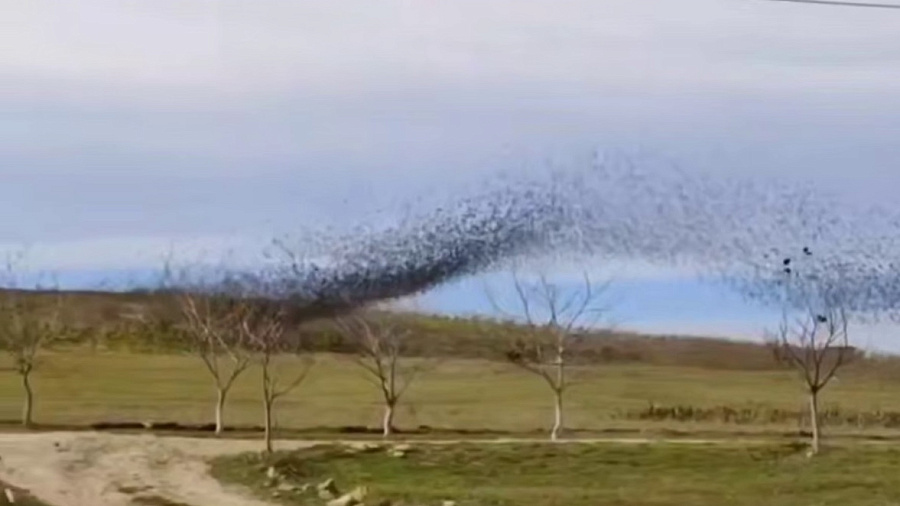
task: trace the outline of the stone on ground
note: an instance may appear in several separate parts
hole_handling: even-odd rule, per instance
[[[328,502],[326,506],[356,506],[361,505],[368,493],[368,489],[363,486],[356,488],[352,491],[340,497]]]
[[[319,484],[317,487],[318,492],[321,499],[334,499],[340,497],[340,492],[335,483],[334,479],[329,478],[325,481]]]

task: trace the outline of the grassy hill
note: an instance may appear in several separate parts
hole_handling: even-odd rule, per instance
[[[163,353],[183,351],[186,344],[177,331],[181,323],[179,306],[170,296],[137,292],[111,292],[72,291],[63,293],[63,316],[80,330],[72,340],[101,348]],[[778,368],[770,349],[759,343],[735,341],[721,338],[692,337],[672,335],[649,335],[611,330],[597,330],[583,333],[572,345],[573,362],[580,364],[632,364],[707,368],[723,370],[772,370]],[[523,335],[523,328],[514,323],[482,318],[463,318],[407,312],[382,312],[375,313],[377,319],[408,332],[407,353],[412,356],[479,359],[502,361],[514,340]],[[341,354],[353,353],[354,346],[331,320],[324,319],[307,323],[294,329],[314,351]],[[23,292],[23,296],[47,299],[48,305],[56,294],[42,292]]]

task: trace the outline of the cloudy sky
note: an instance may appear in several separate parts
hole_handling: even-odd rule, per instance
[[[767,175],[816,181],[860,201],[890,200],[899,183],[900,119],[900,11],[795,4],[762,0],[605,0],[565,1],[493,0],[342,2],[190,0],[33,0],[7,3],[0,24],[0,241],[7,249],[30,245],[30,264],[55,269],[81,284],[111,273],[152,268],[168,250],[215,253],[267,240],[302,223],[355,223],[414,196],[484,178],[497,171],[530,170],[588,160],[592,151],[649,152],[678,164],[727,175]],[[770,314],[751,308],[732,295],[662,271],[633,266],[615,266],[621,325],[670,332],[722,333],[753,337]],[[429,294],[421,304],[446,311],[476,311],[479,280],[468,280]],[[878,347],[895,347],[884,331],[875,338]]]

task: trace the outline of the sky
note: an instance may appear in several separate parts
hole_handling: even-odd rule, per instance
[[[167,253],[208,258],[248,250],[307,223],[347,225],[372,220],[388,220],[403,201],[448,193],[501,171],[512,173],[586,163],[594,152],[652,153],[676,164],[726,176],[771,176],[816,182],[853,200],[890,202],[900,179],[895,160],[900,159],[900,46],[896,45],[900,11],[797,4],[759,0],[644,0],[564,1],[494,0],[343,2],[191,0],[31,0],[6,4],[0,26],[0,247],[11,251],[27,247],[31,268],[55,270],[73,286],[138,276],[157,266]],[[600,276],[614,274],[615,318],[622,327],[670,333],[698,333],[757,339],[774,316],[721,288],[705,285],[674,271],[624,262],[589,268]],[[431,310],[461,313],[490,310],[481,296],[483,279],[469,279],[427,293],[417,304]],[[900,350],[890,328],[867,331],[865,345]]]

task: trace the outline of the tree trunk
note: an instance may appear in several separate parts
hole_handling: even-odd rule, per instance
[[[215,409],[215,433],[217,436],[222,434],[224,429],[224,423],[223,416],[227,391],[226,389],[217,386],[217,397]]]
[[[273,452],[272,435],[272,409],[274,401],[268,393],[264,393],[264,436],[265,452],[269,454]]]
[[[388,402],[385,407],[383,419],[383,436],[385,439],[389,438],[392,434],[393,427],[394,411],[395,407],[393,402]]]
[[[558,390],[554,392],[555,398],[555,413],[554,424],[551,433],[551,441],[557,441],[563,428],[563,390]]]
[[[809,403],[812,438],[811,447],[811,452],[816,455],[820,449],[820,432],[819,421],[818,398],[818,393],[815,389],[810,392]]]
[[[557,441],[563,428],[564,421],[563,418],[563,397],[566,386],[565,377],[565,364],[563,354],[564,352],[561,343],[558,348],[556,362],[556,382],[553,387],[555,399],[555,415],[554,424],[551,433],[551,441]]]
[[[22,417],[22,425],[27,428],[31,428],[33,425],[33,390],[30,381],[30,372],[22,373],[22,382],[25,392],[25,396]]]

